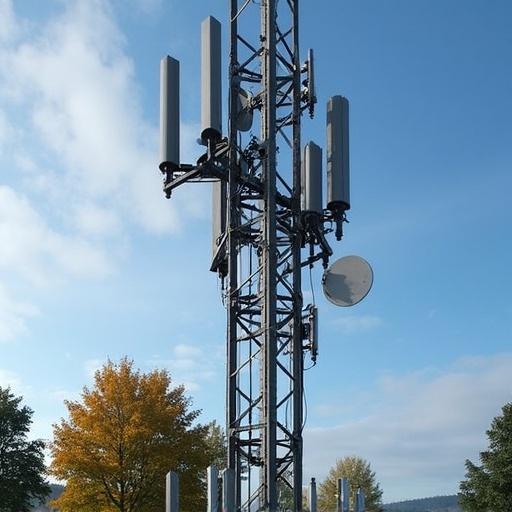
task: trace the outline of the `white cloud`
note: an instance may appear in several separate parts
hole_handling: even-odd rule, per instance
[[[10,387],[15,394],[22,386],[21,380],[17,374],[8,370],[0,369],[0,387],[7,388],[5,387]]]
[[[11,129],[10,125],[5,114],[1,109],[0,112],[0,152],[3,148],[10,135]]]
[[[102,368],[105,363],[105,361],[104,360],[96,359],[89,359],[84,362],[84,369],[86,376],[89,380],[89,381],[93,382],[96,372]]]
[[[12,6],[12,2],[9,0],[0,0],[0,20],[3,20],[0,24],[0,42],[7,41],[15,37],[18,31],[18,24],[13,11]]]
[[[478,452],[486,448],[487,443],[485,432],[494,416],[498,414],[504,404],[512,400],[510,377],[512,373],[512,353],[498,356],[461,359],[443,372],[425,371],[404,375],[384,377],[373,391],[372,403],[356,404],[360,415],[332,428],[310,428],[305,431],[306,449],[306,477],[315,476],[322,480],[337,458],[356,453],[370,461],[384,490],[387,501],[417,497],[456,493],[459,481],[464,477],[464,459],[478,460]],[[349,396],[342,394],[339,401],[353,406]]]
[[[172,201],[164,199],[158,168],[158,129],[144,117],[133,60],[126,52],[124,36],[118,26],[110,0],[75,0],[60,3],[61,11],[48,20],[35,23],[16,16],[14,3],[9,0],[0,0],[0,148],[9,146],[9,151],[0,151],[0,240],[0,271],[12,272],[34,284],[44,285],[72,278],[103,278],[116,268],[116,255],[124,254],[130,230],[135,228],[158,234],[178,232],[181,226],[179,213],[189,219],[205,217],[206,191],[188,187],[173,195]],[[198,133],[197,125],[184,123],[182,151],[186,161],[193,162],[197,154],[191,133]],[[140,9],[153,10],[159,8],[159,0],[133,0]]]
[[[130,0],[140,11],[147,13],[153,13],[157,11],[161,8],[162,4],[162,0]]]
[[[26,302],[21,302],[13,299],[7,291],[5,287],[0,282],[0,342],[14,339],[21,334],[25,333],[27,329],[26,320],[38,314],[38,310],[32,305]]]
[[[148,365],[152,367],[166,367],[170,372],[172,378],[175,384],[179,385],[183,384],[188,391],[197,391],[203,385],[214,380],[223,369],[223,360],[219,350],[215,349],[206,351],[196,345],[182,343],[173,347],[173,357],[167,359],[163,359],[157,356],[148,361]]]
[[[85,235],[96,236],[106,236],[118,233],[120,229],[120,220],[114,211],[90,203],[78,206],[77,205],[75,218],[76,220],[78,230]]]
[[[363,332],[375,329],[383,325],[383,321],[379,316],[365,315],[349,315],[343,317],[337,318],[332,322],[334,326],[342,332],[348,334],[359,332]]]
[[[62,272],[79,277],[104,276],[110,272],[110,262],[102,249],[79,237],[62,235],[51,229],[45,222],[41,215],[34,210],[27,198],[19,195],[10,187],[0,186],[0,270],[4,270],[10,273],[17,273],[34,283],[45,284],[50,278],[50,274],[58,275]]]
[[[140,104],[138,86],[134,73],[134,64],[124,50],[123,36],[116,24],[107,1],[93,0],[77,0],[67,3],[64,12],[37,32],[35,37],[27,37],[21,44],[3,50],[2,60],[8,72],[3,73],[2,84],[7,90],[15,91],[20,102],[29,114],[32,124],[27,126],[52,153],[63,175],[59,186],[67,189],[65,195],[86,199],[91,202],[109,198],[111,208],[121,213],[129,222],[156,233],[174,232],[179,228],[178,203],[200,204],[192,194],[180,194],[181,199],[166,201],[162,193],[157,166],[157,129],[145,120]]]

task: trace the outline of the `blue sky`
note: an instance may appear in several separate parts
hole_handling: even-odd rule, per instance
[[[335,248],[336,256],[359,254],[372,263],[376,284],[365,301],[352,309],[337,309],[322,298],[319,272],[313,276],[321,316],[320,363],[306,375],[308,419],[305,435],[305,478],[322,479],[337,457],[356,453],[371,461],[387,501],[455,492],[464,473],[464,458],[475,458],[486,444],[484,431],[504,403],[511,400],[512,350],[510,191],[512,184],[512,31],[512,4],[507,0],[368,0],[308,1],[301,1],[302,52],[315,48],[319,105],[317,118],[304,122],[304,138],[324,144],[324,104],[331,94],[345,94],[351,101],[352,210],[344,241]],[[191,162],[199,151],[194,141],[199,132],[199,25],[211,13],[226,25],[227,1],[186,2],[155,0],[72,0],[66,1],[0,0],[0,385],[11,385],[35,411],[34,435],[51,438],[51,424],[64,415],[63,398],[75,398],[106,358],[132,357],[140,368],[168,367],[177,383],[185,383],[205,421],[224,418],[224,315],[216,276],[208,271],[210,254],[209,187],[195,185],[178,190],[169,202],[163,197],[158,171],[158,71],[160,58],[168,52],[182,61],[182,152]]]

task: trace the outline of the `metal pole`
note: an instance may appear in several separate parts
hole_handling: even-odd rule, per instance
[[[235,512],[235,473],[233,469],[228,468],[222,471],[222,512]]]
[[[315,478],[311,478],[311,480],[309,488],[309,504],[310,512],[317,512],[317,493],[316,482]]]
[[[300,206],[301,188],[301,73],[299,42],[299,0],[294,0],[291,4],[293,12],[293,77],[294,85],[292,118],[293,128],[292,162],[293,168],[292,203],[292,220],[296,235],[293,240],[292,245],[293,290],[294,298],[293,339],[293,425],[294,451],[293,455],[294,493],[294,505],[297,512],[302,511],[302,490],[303,470],[302,466],[303,450],[302,430],[303,426],[303,358],[302,317],[303,306],[301,276],[301,252],[302,238],[300,234],[301,212]]]
[[[263,321],[263,353],[262,380],[264,389],[263,398],[262,422],[264,426],[263,454],[264,452],[262,479],[265,491],[265,507],[270,512],[277,512],[277,445],[276,440],[277,418],[277,380],[276,293],[277,263],[276,240],[276,70],[276,0],[261,0],[263,54],[261,58],[263,101],[261,111],[261,134],[265,153],[262,160],[262,176],[264,191],[264,207],[262,227],[262,234],[265,241],[262,258],[264,288]]]
[[[219,485],[218,471],[216,466],[212,465],[207,468],[207,489],[208,495],[207,508],[207,512],[218,512],[219,496]]]
[[[365,494],[363,489],[359,488],[357,491],[356,497],[355,508],[355,512],[365,512]]]
[[[341,481],[341,511],[344,512],[349,512],[350,496],[350,487],[348,478],[342,478]]]
[[[179,477],[175,472],[171,471],[166,474],[166,512],[179,512]]]
[[[238,228],[240,221],[237,190],[238,186],[237,159],[237,137],[236,118],[239,83],[237,75],[238,66],[237,43],[237,18],[238,0],[230,0],[230,42],[229,75],[230,86],[229,91],[229,135],[228,200],[227,239],[228,277],[227,300],[227,351],[226,430],[228,449],[227,468],[235,472],[236,478],[236,489],[235,489],[237,508],[240,504],[240,480],[237,452],[237,402],[237,347],[238,283]]]

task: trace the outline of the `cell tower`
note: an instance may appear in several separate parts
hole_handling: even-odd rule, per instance
[[[304,307],[301,280],[302,269],[320,261],[326,269],[332,251],[325,236],[332,231],[340,241],[346,212],[349,208],[348,102],[342,95],[330,98],[327,108],[327,202],[324,207],[322,181],[322,149],[312,142],[301,147],[301,119],[305,112],[313,117],[316,101],[313,51],[309,50],[303,63],[299,51],[299,0],[230,0],[229,24],[230,28],[228,121],[227,134],[222,130],[221,85],[221,25],[211,16],[202,23],[201,64],[201,142],[206,151],[195,164],[181,164],[179,153],[179,62],[167,56],[161,62],[161,170],[164,175],[164,191],[168,198],[174,189],[187,182],[211,181],[213,194],[213,248],[211,269],[222,278],[223,299],[227,312],[227,375],[226,430],[228,442],[228,467],[234,474],[234,508],[235,512],[278,511],[285,496],[293,496],[293,511],[302,511],[303,407],[303,376],[306,353],[316,362],[317,348],[317,309],[312,305]],[[355,303],[365,295],[361,290],[351,291],[351,269],[342,266],[331,271],[325,284],[333,296],[342,295],[346,303]]]

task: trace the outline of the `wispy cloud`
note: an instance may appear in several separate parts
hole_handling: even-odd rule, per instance
[[[87,359],[83,365],[85,374],[88,380],[92,383],[94,379],[96,372],[101,369],[106,362],[105,360],[97,359]]]
[[[157,356],[148,361],[148,365],[152,367],[165,367],[169,370],[175,384],[182,384],[186,387],[188,391],[196,391],[205,384],[215,379],[223,369],[223,360],[221,352],[218,348],[211,348],[207,351],[203,348],[196,345],[182,343],[173,347],[173,357],[164,359]]]
[[[74,0],[59,4],[61,11],[47,21],[32,22],[18,17],[12,0],[0,0],[0,151],[0,206],[0,271],[14,272],[35,286],[77,278],[104,278],[115,270],[134,229],[156,234],[173,233],[180,230],[182,214],[194,219],[205,215],[204,192],[184,190],[168,201],[163,196],[158,169],[158,129],[144,114],[134,64],[126,49],[124,36],[116,23],[114,4],[109,0]],[[159,0],[131,0],[138,9],[154,12],[160,5]],[[193,162],[197,152],[188,136],[182,147],[184,158]],[[183,124],[184,137],[197,129],[195,125]]]
[[[22,386],[21,380],[19,376],[15,373],[4,369],[0,369],[0,387],[8,387],[12,388],[15,393],[19,391]]]
[[[0,342],[13,340],[19,335],[25,333],[27,329],[26,320],[38,314],[38,310],[33,305],[26,302],[18,301],[12,298],[5,287],[0,282]]]
[[[80,277],[102,276],[110,272],[110,264],[106,255],[102,249],[85,239],[74,235],[64,235],[50,228],[43,218],[32,206],[27,198],[18,194],[12,188],[5,186],[0,186],[0,270],[5,270],[11,273],[16,273],[35,284],[45,284],[53,273],[63,274],[61,272]]]
[[[0,19],[3,21],[0,25],[0,42],[5,42],[12,39],[16,35],[18,31],[18,23],[14,14],[12,6],[12,2],[9,0],[0,0]]]
[[[464,462],[466,458],[477,460],[478,452],[486,446],[485,432],[491,421],[505,403],[512,400],[510,377],[512,373],[512,353],[498,356],[460,359],[443,371],[428,370],[404,375],[389,375],[382,378],[370,395],[371,401],[354,405],[345,393],[339,400],[352,407],[350,420],[331,428],[311,428],[306,430],[306,470],[308,475],[323,479],[336,458],[355,453],[368,459],[374,468],[385,492],[386,500],[455,493],[464,474]],[[402,494],[405,487],[409,490],[407,495]],[[360,414],[354,419],[355,408]]]
[[[383,325],[383,321],[381,317],[369,315],[347,315],[349,316],[340,317],[333,320],[332,325],[342,332],[348,334],[373,330]]]

